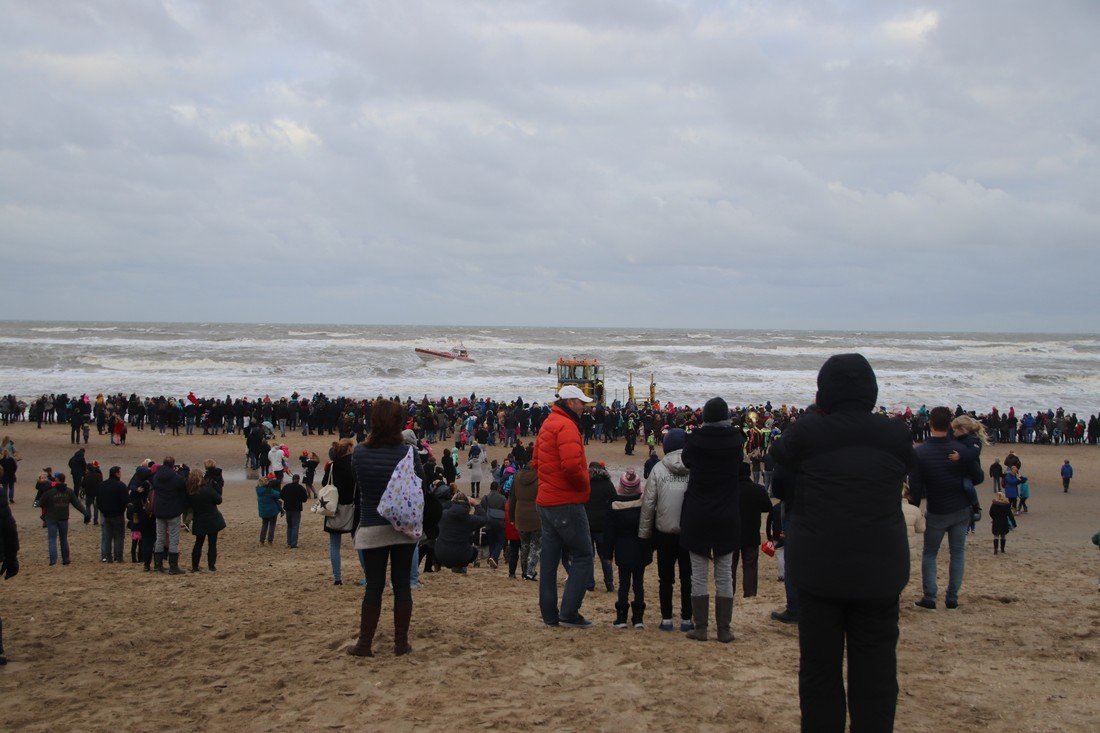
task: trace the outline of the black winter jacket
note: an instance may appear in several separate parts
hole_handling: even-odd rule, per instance
[[[952,439],[944,437],[931,437],[916,449],[917,462],[909,477],[910,503],[918,507],[922,499],[927,499],[926,511],[931,514],[943,515],[955,513],[970,507],[970,503],[963,488],[963,477],[969,477],[976,485],[984,479],[984,473],[976,462],[963,460],[953,462],[948,456],[953,451],[965,451],[965,446]]]
[[[112,518],[123,516],[129,499],[129,489],[119,479],[107,478],[100,486],[95,496],[95,502],[104,517]]]
[[[12,564],[16,564],[19,547],[19,543],[17,525],[5,497],[0,503],[0,561],[6,561]]]
[[[445,567],[459,567],[467,564],[476,556],[471,539],[473,530],[492,523],[480,507],[476,508],[474,515],[469,513],[469,503],[452,503],[443,512],[439,524],[439,533],[434,546],[434,553],[438,561]]]
[[[903,478],[915,463],[910,434],[903,422],[872,413],[877,399],[877,383],[872,369],[862,356],[849,354],[830,357],[819,374],[818,406],[824,412],[809,412],[794,423],[770,448],[777,461],[776,493],[789,502],[791,517],[786,539],[786,571],[796,587],[824,597],[861,599],[894,597],[900,593],[909,579],[909,553],[907,531],[900,499]]]
[[[589,499],[585,506],[591,535],[602,534],[605,530],[604,522],[612,502],[617,499],[617,493],[607,471],[602,469],[589,469],[591,490]]]
[[[603,523],[603,550],[605,557],[613,557],[613,561],[616,566],[635,570],[640,570],[652,562],[652,548],[650,540],[639,538],[638,534],[643,496],[639,493],[630,495],[617,495],[610,505]]]
[[[772,503],[763,486],[743,477],[739,483],[739,494],[741,522],[741,546],[759,544],[762,515],[770,513],[772,509]]]
[[[161,466],[153,476],[151,484],[154,492],[154,517],[161,519],[167,519],[182,515],[188,505],[184,478],[170,466]]]
[[[680,459],[690,472],[682,506],[680,545],[693,553],[706,556],[712,553],[719,556],[732,552],[740,546],[740,512],[738,478],[739,465],[743,460],[743,433],[730,427],[706,424],[688,434]]]

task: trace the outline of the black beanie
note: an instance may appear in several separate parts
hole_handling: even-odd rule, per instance
[[[714,397],[707,401],[704,406],[702,416],[703,423],[710,423],[728,420],[730,417],[727,403],[720,397]]]

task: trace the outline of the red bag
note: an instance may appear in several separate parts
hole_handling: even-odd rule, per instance
[[[770,557],[775,555],[775,542],[772,540],[765,540],[761,545],[761,551]]]

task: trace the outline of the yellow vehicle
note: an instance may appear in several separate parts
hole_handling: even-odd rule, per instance
[[[581,389],[587,396],[591,397],[598,403],[604,403],[604,387],[602,367],[598,359],[575,359],[559,358],[556,365],[557,369],[558,391],[566,385],[574,385]]]

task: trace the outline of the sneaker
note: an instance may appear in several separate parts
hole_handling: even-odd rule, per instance
[[[497,561],[491,557],[487,559],[487,564],[489,568],[493,569],[497,569],[498,565]]]
[[[659,626],[659,630],[664,631],[668,631],[670,632],[674,630],[673,621],[670,619],[665,619],[660,622]]]
[[[951,610],[958,609],[959,604],[957,599],[949,599],[945,601],[945,607]]]
[[[781,612],[771,612],[771,618],[785,624],[796,624],[798,621],[797,615],[790,612],[789,609],[785,609]]]
[[[411,590],[415,590],[422,589],[423,587],[422,583],[417,582],[416,583],[412,583],[410,584],[410,588]]]
[[[696,629],[694,622],[691,620],[681,620],[680,627],[680,631],[683,632],[692,631]]]
[[[544,625],[551,628],[560,626],[560,622],[556,621],[551,622],[549,621],[545,621],[544,619]]]
[[[644,629],[644,623],[640,621],[633,623],[633,628],[638,629]]]
[[[618,629],[623,629],[627,628],[627,624],[626,620],[618,620],[613,622],[612,627]]]
[[[559,619],[559,624],[564,627],[585,629],[590,628],[593,626],[592,622],[584,618],[581,614],[577,614],[576,616],[570,619]]]
[[[936,600],[927,598],[923,598],[917,601],[916,601],[914,605],[925,609],[934,610],[936,607]]]
[[[108,562],[108,558],[104,557],[101,558],[101,563],[106,563]]]

